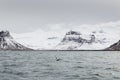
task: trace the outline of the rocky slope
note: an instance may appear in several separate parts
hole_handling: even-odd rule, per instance
[[[74,31],[70,31],[68,32],[67,32],[62,41],[57,45],[56,50],[58,48],[59,49],[70,50],[74,50],[79,48],[86,44],[91,45],[93,43],[95,43],[96,37],[95,39],[95,35],[90,35],[90,39],[88,40],[84,38],[81,37],[82,34],[78,32]]]
[[[115,51],[113,50],[120,51],[120,40],[116,43],[115,43],[109,47],[104,50],[112,50]]]
[[[11,35],[10,35],[9,31],[1,31],[0,34],[0,50],[33,50],[31,49],[26,47],[22,45],[15,41]]]

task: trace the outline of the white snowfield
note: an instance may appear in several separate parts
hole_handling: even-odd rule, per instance
[[[50,27],[54,26],[55,28],[56,29],[44,30],[40,29],[36,31],[30,33],[18,34],[12,33],[12,35],[16,41],[30,48],[42,50],[66,50],[70,49],[77,50],[99,50],[104,49],[115,43],[119,40],[120,40],[120,21],[116,21],[118,22],[112,22],[100,24],[92,25],[84,25],[78,26],[70,24],[71,25],[58,25],[60,24],[54,25],[47,25]],[[65,36],[67,32],[71,31],[72,30],[80,33],[80,37],[84,39],[89,40],[91,39],[91,35],[94,35],[95,37],[95,41],[90,44],[86,43],[81,44],[81,43],[76,42],[72,41],[69,41],[62,43],[62,41]],[[74,37],[76,39],[79,37],[76,35],[70,35],[66,37]],[[69,26],[67,27],[71,26],[70,27],[69,29],[64,28],[64,26]]]

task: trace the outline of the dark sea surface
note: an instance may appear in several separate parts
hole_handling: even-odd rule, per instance
[[[120,52],[118,51],[1,51],[0,54],[0,80],[120,80]]]

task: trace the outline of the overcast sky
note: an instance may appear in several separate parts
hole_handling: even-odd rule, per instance
[[[29,32],[34,31],[40,28],[43,29],[48,29],[53,28],[56,26],[51,27],[47,26],[46,27],[42,25],[51,24],[72,24],[77,25],[88,24],[92,24],[105,23],[111,21],[116,21],[120,20],[120,0],[0,0],[0,29],[9,30],[13,32],[20,33]],[[69,28],[69,26],[66,26],[66,28]]]

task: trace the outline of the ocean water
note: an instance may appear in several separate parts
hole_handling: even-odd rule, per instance
[[[120,52],[118,51],[1,51],[0,54],[0,80],[120,80]]]

